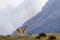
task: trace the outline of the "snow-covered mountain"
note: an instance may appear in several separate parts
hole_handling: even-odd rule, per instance
[[[48,33],[55,32],[60,33],[60,7],[59,3],[60,5],[60,0],[48,0],[48,1],[44,7],[43,7],[42,11],[41,11],[35,16],[29,20],[25,23],[24,22],[23,26],[28,26],[26,33],[39,33],[43,32]]]

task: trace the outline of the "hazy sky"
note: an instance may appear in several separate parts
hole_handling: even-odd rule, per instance
[[[14,7],[15,7],[23,2],[25,0],[0,0],[0,8],[3,8],[7,6],[8,4]],[[43,1],[45,0],[41,0],[39,1]]]
[[[25,0],[0,0],[0,8],[3,8],[8,5],[8,4],[14,6],[12,7],[16,7],[19,3],[20,4]]]

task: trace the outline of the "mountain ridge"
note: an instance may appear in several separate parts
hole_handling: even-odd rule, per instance
[[[46,3],[46,5],[43,7],[42,11],[37,14],[36,16],[35,16],[26,22],[26,23],[23,24],[23,26],[28,26],[26,33],[39,33],[39,32],[46,32],[46,33],[49,33],[49,32],[59,32],[59,29],[56,29],[59,28],[60,25],[59,25],[60,22],[59,20],[60,20],[60,16],[57,15],[60,15],[59,13],[60,12],[60,5],[58,5],[60,3],[60,0],[57,1],[57,0],[48,0],[48,2]],[[57,25],[57,26],[54,27],[54,25]],[[50,16],[51,18],[48,17]],[[54,17],[56,17],[55,19]],[[47,24],[45,25],[45,23]],[[47,28],[49,29],[47,30]],[[51,30],[52,27],[52,30]],[[55,16],[53,17],[53,16]],[[49,19],[51,19],[49,20]],[[54,20],[56,20],[54,21]],[[49,22],[49,21],[51,21]],[[56,21],[56,23],[55,22]],[[50,22],[52,22],[50,23]],[[48,24],[50,24],[48,25]],[[46,26],[44,27],[44,26]],[[45,28],[45,27],[47,27]],[[56,13],[55,12],[56,12]],[[52,16],[51,16],[52,15]],[[58,21],[57,20],[58,20]],[[47,23],[48,23],[48,24]],[[52,23],[53,23],[53,24]],[[55,24],[54,23],[55,23]],[[41,25],[41,26],[40,26]],[[59,26],[58,25],[59,25]],[[50,26],[51,26],[51,27]],[[57,27],[58,26],[58,27]],[[49,28],[48,27],[49,27]],[[55,27],[56,27],[56,28]],[[44,31],[45,30],[45,31]]]

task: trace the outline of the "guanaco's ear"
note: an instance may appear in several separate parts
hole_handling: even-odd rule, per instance
[[[19,28],[15,29],[18,30],[19,30]]]
[[[18,29],[17,27],[16,32]]]

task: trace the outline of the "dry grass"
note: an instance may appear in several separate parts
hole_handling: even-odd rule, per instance
[[[34,34],[30,35],[26,34],[20,34],[16,35],[7,35],[9,36],[5,35],[6,36],[0,35],[0,40],[35,40],[35,37],[39,35],[38,34]],[[56,40],[60,40],[60,34],[56,33],[45,33],[47,34],[46,38],[41,37],[40,40],[48,40],[49,36],[55,36],[56,38]]]

